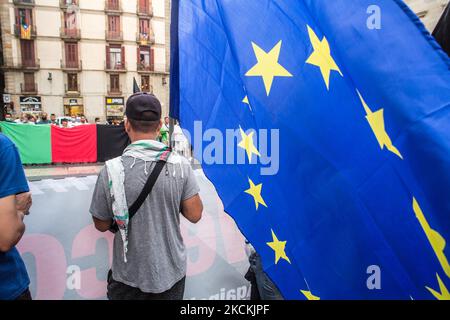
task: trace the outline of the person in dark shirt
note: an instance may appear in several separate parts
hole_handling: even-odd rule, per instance
[[[24,218],[29,212],[32,202],[31,195],[19,155],[16,146],[4,135],[0,133],[0,300],[26,300],[31,299],[29,288],[30,282],[25,265],[19,253],[15,247],[22,237],[25,231]]]

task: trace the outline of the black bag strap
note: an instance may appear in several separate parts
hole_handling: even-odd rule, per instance
[[[161,160],[156,163],[156,164],[143,189],[141,193],[138,197],[137,199],[129,209],[129,219],[131,222],[131,220],[142,206],[146,198],[148,197],[152,190],[157,180],[166,164],[166,160]]]

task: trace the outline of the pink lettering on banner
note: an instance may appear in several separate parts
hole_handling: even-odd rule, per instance
[[[66,270],[67,268],[65,252],[63,247],[59,241],[52,236],[40,234],[33,234],[29,235],[25,235],[17,246],[17,248],[22,255],[29,253],[33,256],[35,261],[36,285],[36,293],[33,299],[40,300],[61,300],[64,298],[66,279]]]
[[[204,210],[202,219],[198,224],[194,225],[191,224],[184,219],[182,220],[181,231],[185,245],[188,251],[188,259],[187,276],[194,276],[203,273],[210,269],[213,265],[217,254],[216,249],[217,244],[214,219]],[[194,254],[189,254],[189,251],[193,250],[193,249],[198,251]],[[198,234],[202,234],[202,238],[200,239]],[[195,260],[190,257],[195,255]]]
[[[97,255],[96,254],[96,248],[97,242],[101,239],[105,239],[108,243],[109,265],[110,266],[112,262],[113,240],[114,236],[110,233],[101,233],[96,230],[93,224],[91,224],[80,231],[75,238],[73,242],[72,253],[72,259]],[[98,299],[106,297],[107,281],[98,281],[96,268],[90,268],[85,270],[81,271],[81,287],[77,291],[80,296],[86,299]]]

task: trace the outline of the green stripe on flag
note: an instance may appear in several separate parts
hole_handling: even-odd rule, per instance
[[[35,125],[19,124],[4,122],[0,122],[0,126],[2,133],[9,137],[14,142],[18,148],[21,158],[23,164],[48,164],[52,162],[51,149],[51,130],[50,125]]]

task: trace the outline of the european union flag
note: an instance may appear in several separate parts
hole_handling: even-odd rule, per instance
[[[228,212],[261,256],[265,270],[287,299],[450,299],[450,249],[446,242],[450,239],[450,60],[406,5],[401,0],[244,0],[173,0],[172,53],[172,114],[190,134],[197,158],[202,160],[205,173],[214,184]]]

